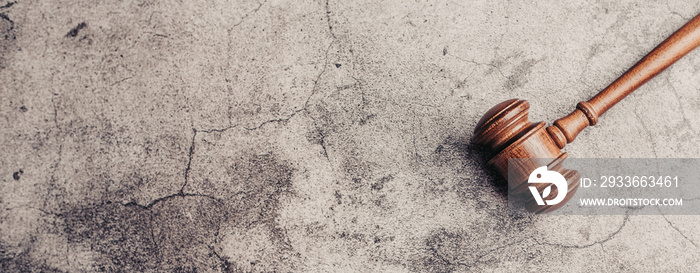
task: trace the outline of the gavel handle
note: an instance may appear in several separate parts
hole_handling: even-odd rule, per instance
[[[574,112],[554,122],[554,125],[548,127],[547,131],[560,149],[568,143],[572,142],[581,131],[588,126],[592,126],[597,123],[598,117],[639,87],[700,45],[700,13],[660,44],[631,68],[607,87],[588,101],[578,103]]]

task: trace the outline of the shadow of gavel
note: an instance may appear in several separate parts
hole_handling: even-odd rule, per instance
[[[472,139],[473,143],[488,147],[494,156],[488,163],[494,167],[509,181],[509,194],[524,195],[530,194],[527,184],[529,175],[538,167],[545,166],[550,170],[557,171],[565,177],[568,184],[568,189],[564,201],[554,205],[539,205],[533,200],[529,200],[523,204],[528,211],[538,213],[553,211],[562,206],[573,196],[579,184],[580,175],[577,171],[564,169],[562,163],[568,155],[560,150],[568,143],[571,143],[584,128],[595,125],[600,116],[639,87],[700,45],[700,13],[665,40],[616,80],[588,101],[578,103],[572,113],[555,121],[551,126],[545,128],[545,122],[532,123],[528,119],[529,104],[526,100],[512,99],[498,104],[485,113],[476,126]],[[538,185],[536,190],[541,194],[546,193],[550,196],[557,196],[558,189],[550,191],[546,185]],[[533,159],[512,161],[510,170],[508,163],[510,158]]]

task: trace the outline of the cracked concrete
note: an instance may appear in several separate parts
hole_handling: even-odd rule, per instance
[[[485,153],[468,143],[476,122],[488,108],[508,98],[523,98],[531,102],[531,120],[550,122],[569,113],[576,103],[595,94],[700,10],[700,5],[679,2],[609,1],[552,4],[547,1],[461,1],[408,3],[363,1],[211,1],[206,3],[45,1],[0,1],[0,143],[0,272],[83,272],[106,271],[179,272],[405,272],[537,271],[600,272],[700,271],[698,216],[508,216],[502,179],[485,165]],[[700,53],[693,52],[623,101],[565,149],[574,157],[699,157]]]

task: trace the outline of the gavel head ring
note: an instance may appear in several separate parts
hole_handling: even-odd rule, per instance
[[[489,110],[476,125],[472,139],[473,143],[487,147],[494,156],[488,163],[494,167],[509,181],[509,195],[522,196],[529,196],[524,204],[526,209],[531,212],[540,213],[552,211],[564,205],[574,194],[579,184],[579,175],[577,171],[564,169],[562,163],[567,156],[559,147],[550,133],[556,133],[556,128],[545,128],[545,122],[532,123],[528,119],[529,104],[526,100],[512,99],[498,104]],[[547,166],[548,170],[559,172],[567,179],[568,189],[565,200],[555,205],[537,205],[527,185],[528,178],[531,172],[540,166]],[[541,195],[548,185],[538,184],[537,189]],[[558,189],[550,192],[549,196],[556,196]],[[516,158],[522,160],[513,160],[509,169],[509,158]]]

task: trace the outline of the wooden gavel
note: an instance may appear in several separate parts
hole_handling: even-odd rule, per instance
[[[489,110],[476,125],[472,139],[473,143],[488,147],[495,156],[488,163],[493,166],[509,181],[509,194],[530,194],[526,185],[531,172],[541,166],[546,166],[550,170],[557,171],[567,179],[568,191],[563,202],[555,205],[537,205],[532,199],[524,204],[528,211],[538,213],[552,211],[564,205],[574,194],[579,184],[579,175],[577,171],[563,169],[562,162],[568,155],[560,150],[568,143],[571,143],[584,128],[595,125],[602,114],[639,87],[700,45],[700,13],[670,36],[605,89],[586,102],[579,102],[572,113],[555,121],[553,125],[545,128],[545,122],[532,123],[528,119],[529,104],[526,100],[512,99],[498,104]],[[513,160],[510,171],[507,164],[510,158],[528,158],[533,160]],[[537,189],[541,195],[548,185],[539,185]],[[548,196],[557,196],[557,190],[552,190]]]

